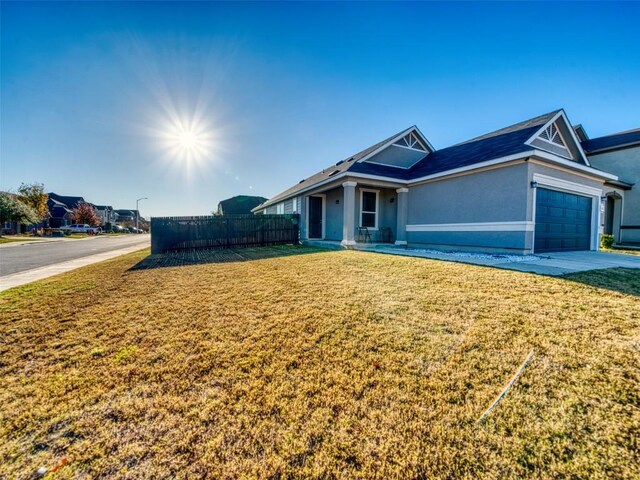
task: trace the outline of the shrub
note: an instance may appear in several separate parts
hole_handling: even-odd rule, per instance
[[[601,237],[601,247],[603,248],[610,249],[612,246],[615,240],[613,235],[605,234],[604,233]]]

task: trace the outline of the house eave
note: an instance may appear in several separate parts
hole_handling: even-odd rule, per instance
[[[592,176],[607,180],[618,180],[618,176],[594,168],[590,166],[583,165],[571,160],[567,160],[563,158],[545,151],[536,149],[531,156],[548,162],[557,164],[582,172],[586,173]]]

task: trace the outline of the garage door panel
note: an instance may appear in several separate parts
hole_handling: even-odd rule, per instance
[[[542,188],[538,188],[536,194],[535,245],[534,252],[581,250],[586,250],[590,249],[592,199],[588,197],[557,191]]]

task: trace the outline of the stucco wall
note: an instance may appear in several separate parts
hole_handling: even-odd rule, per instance
[[[621,181],[634,184],[633,188],[624,192],[624,198],[622,208],[622,226],[640,226],[640,147],[626,149],[589,156],[590,163],[595,167],[617,175]],[[640,242],[640,228],[636,229],[623,229],[621,231],[621,240],[629,242]]]
[[[343,234],[343,217],[344,209],[343,202],[343,189],[341,187],[324,192],[326,196],[326,222],[325,239],[341,241]],[[339,200],[339,204],[335,202]]]
[[[526,221],[528,191],[528,167],[526,163],[510,166],[423,184],[409,188],[408,225],[497,223],[498,222],[522,222]],[[531,246],[528,242],[526,232],[518,231],[413,231],[407,230],[407,239],[410,244],[427,244],[440,247],[467,247],[479,249],[493,250],[502,248],[523,251]]]
[[[522,164],[490,170],[410,187],[408,192],[409,206],[407,224],[475,223],[480,222],[524,221],[526,212],[526,190],[521,187],[527,183],[527,164]]]

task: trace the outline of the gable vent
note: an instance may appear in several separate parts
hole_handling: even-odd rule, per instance
[[[540,137],[545,140],[560,146],[566,147],[554,123],[552,124],[540,134]]]
[[[426,151],[426,149],[420,142],[413,131],[393,144],[396,146],[413,149],[413,150]]]

